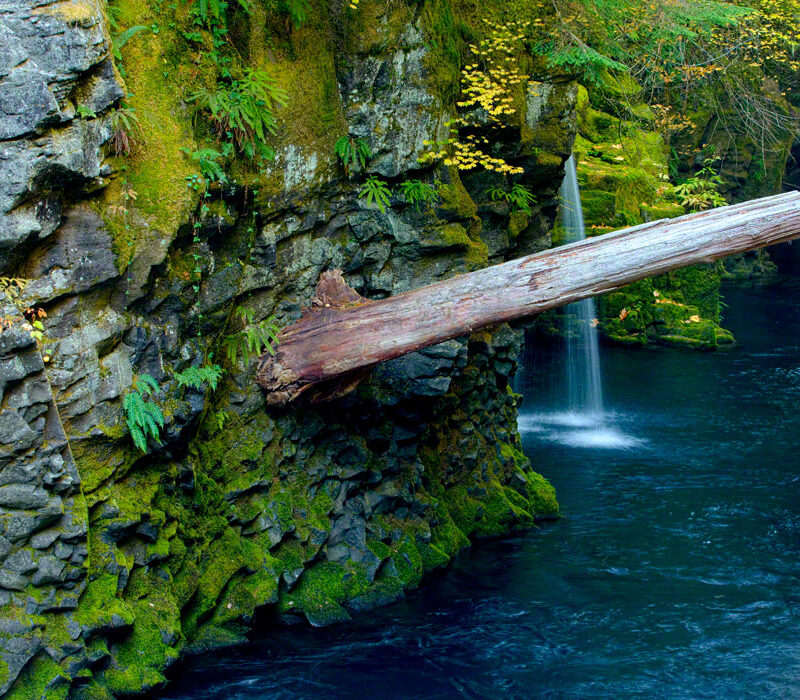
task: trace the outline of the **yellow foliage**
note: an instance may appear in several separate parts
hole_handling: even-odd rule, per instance
[[[464,116],[455,118],[447,123],[450,130],[450,138],[442,142],[425,142],[434,149],[420,157],[420,163],[428,163],[443,159],[445,165],[454,166],[461,170],[469,170],[480,167],[503,174],[519,174],[523,169],[510,165],[504,159],[492,156],[483,149],[489,142],[487,138],[470,133],[460,137],[461,129],[486,127],[501,129],[507,127],[506,120],[515,114],[512,90],[527,79],[519,70],[518,56],[521,42],[530,23],[526,21],[512,21],[498,24],[485,19],[488,31],[487,37],[468,47],[474,59],[462,69],[461,84],[463,99],[457,102],[457,106],[466,111]]]

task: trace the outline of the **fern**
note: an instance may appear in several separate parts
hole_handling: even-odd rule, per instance
[[[309,9],[309,5],[308,0],[278,0],[277,9],[279,13],[285,15],[294,27],[299,27],[307,20]]]
[[[227,177],[222,167],[217,160],[223,157],[223,154],[213,149],[207,148],[198,149],[193,151],[185,147],[180,149],[188,155],[197,163],[204,179],[209,182],[214,182],[227,183]]]
[[[359,193],[359,197],[365,197],[368,206],[375,202],[381,212],[386,213],[386,207],[390,204],[391,191],[388,187],[388,183],[374,176],[370,176],[366,180],[362,189]]]
[[[230,134],[239,150],[252,159],[258,151],[262,156],[268,156],[264,143],[268,134],[274,135],[277,131],[277,121],[272,111],[275,104],[286,106],[288,99],[286,91],[279,87],[276,80],[264,71],[247,68],[241,80],[234,80],[229,84],[221,83],[213,90],[202,88],[192,95],[188,100],[196,103],[200,109],[210,112],[212,122],[220,138]]]
[[[339,158],[344,168],[346,174],[348,178],[353,170],[362,170],[366,167],[366,162],[372,157],[372,153],[367,142],[363,138],[354,139],[348,136],[343,136],[336,141],[334,148],[335,153]]]
[[[230,3],[226,0],[194,0],[191,12],[194,15],[196,24],[206,26],[210,28],[215,25],[224,25],[226,20],[226,12]],[[245,12],[249,13],[250,7],[248,0],[238,0],[238,4]]]
[[[515,184],[509,191],[500,187],[493,187],[486,191],[492,201],[504,201],[510,204],[512,210],[518,210],[523,212],[529,216],[532,214],[532,206],[536,201],[535,196],[524,186],[520,184]]]
[[[240,358],[247,360],[252,357],[260,357],[265,351],[274,354],[274,349],[280,329],[274,322],[274,316],[257,323],[253,323],[254,315],[252,309],[237,306],[233,315],[238,316],[244,326],[242,330],[224,337],[223,342],[223,349],[231,365],[236,366]]]
[[[10,302],[16,303],[16,300],[24,290],[29,280],[23,278],[7,277],[0,277],[0,291],[2,291]]]
[[[224,370],[218,365],[212,365],[201,367],[190,367],[183,372],[175,372],[174,376],[179,385],[196,389],[202,389],[205,384],[208,384],[212,391],[215,391],[220,377],[224,374]]]
[[[114,109],[111,115],[111,122],[112,136],[111,140],[116,156],[129,155],[137,144],[137,136],[141,135],[142,129],[134,108],[122,103],[118,108]]]
[[[115,35],[112,39],[111,47],[114,58],[118,63],[122,63],[122,56],[121,51],[131,38],[142,31],[143,31],[149,28],[145,25],[135,25]]]
[[[421,212],[421,206],[431,206],[440,200],[436,190],[430,185],[419,180],[407,180],[399,184],[404,198],[407,202],[415,207],[418,213]]]
[[[123,397],[123,407],[125,411],[127,425],[132,439],[136,447],[142,452],[147,452],[148,437],[161,446],[160,430],[164,425],[164,416],[158,405],[147,399],[158,392],[158,384],[154,378],[147,374],[141,374],[135,381],[132,387]]]

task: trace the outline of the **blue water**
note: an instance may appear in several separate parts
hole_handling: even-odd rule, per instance
[[[246,648],[201,657],[183,665],[165,697],[173,699],[353,698],[528,698],[535,697],[800,698],[800,285],[788,282],[777,286],[726,289],[726,323],[741,343],[732,351],[706,354],[667,349],[641,350],[602,348],[609,440],[567,417],[553,420],[550,411],[564,386],[552,386],[548,369],[560,361],[558,347],[529,356],[523,424],[526,453],[557,488],[565,518],[522,536],[482,543],[397,605],[362,615],[353,625],[326,629],[290,628],[269,631]]]

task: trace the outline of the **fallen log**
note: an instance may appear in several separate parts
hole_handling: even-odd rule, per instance
[[[529,317],[549,309],[617,289],[623,285],[689,265],[713,261],[731,255],[800,237],[800,193],[793,192],[628,228],[479,270],[379,301],[365,300],[345,283],[339,270],[323,273],[313,305],[299,321],[281,330],[275,355],[264,354],[257,369],[256,382],[265,390],[267,404],[285,405],[307,391],[315,401],[340,395],[352,389],[376,364],[491,325]]]

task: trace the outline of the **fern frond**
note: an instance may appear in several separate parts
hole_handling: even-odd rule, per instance
[[[208,384],[212,391],[216,389],[218,382],[224,371],[222,368],[216,365],[201,367],[190,367],[183,372],[176,372],[174,375],[180,386],[187,386],[196,389],[201,389],[204,384]]]

